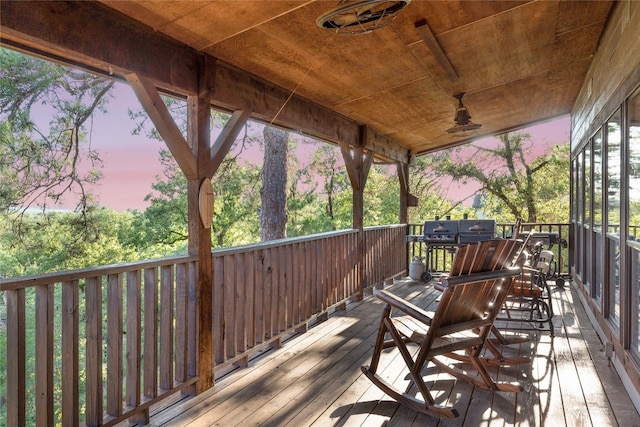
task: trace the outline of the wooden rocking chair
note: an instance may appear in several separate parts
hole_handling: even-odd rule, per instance
[[[496,382],[487,371],[480,357],[495,319],[507,295],[511,290],[512,280],[520,274],[520,268],[509,267],[521,246],[522,242],[515,240],[491,240],[460,247],[455,254],[454,265],[460,265],[460,270],[440,283],[443,292],[435,312],[428,312],[384,290],[375,293],[385,304],[370,366],[362,366],[363,373],[378,387],[401,404],[420,412],[448,418],[458,417],[458,413],[453,407],[437,405],[421,374],[429,361],[443,370],[474,385],[495,391],[518,392],[523,390],[517,383]],[[410,382],[404,393],[386,382],[377,372],[382,350],[397,346],[410,374]],[[471,363],[477,375],[472,375],[446,362],[455,360],[445,357],[462,350],[466,351],[464,357]],[[407,346],[412,343],[420,345],[415,358]],[[423,399],[409,393],[414,385]],[[398,310],[402,315],[392,317]],[[392,340],[386,339],[388,333]]]

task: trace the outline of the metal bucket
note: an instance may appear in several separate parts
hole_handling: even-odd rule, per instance
[[[422,262],[423,257],[414,256],[409,266],[409,277],[413,280],[418,281],[422,280],[422,275],[426,270],[426,266],[424,262]]]

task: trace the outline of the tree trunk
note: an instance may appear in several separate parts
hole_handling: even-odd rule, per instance
[[[265,126],[263,131],[264,141],[264,157],[262,175],[260,222],[261,230],[261,240],[265,241],[286,238],[287,209],[286,198],[288,145],[289,133],[275,127]]]

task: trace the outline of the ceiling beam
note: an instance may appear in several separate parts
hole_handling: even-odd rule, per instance
[[[445,72],[449,80],[453,82],[458,79],[458,75],[456,71],[439,42],[433,33],[426,20],[422,20],[415,23],[415,27],[416,29],[428,48],[430,49],[438,63]]]
[[[185,94],[197,94],[198,57],[192,49],[155,34],[122,15],[117,14],[94,2],[41,1],[37,2],[3,2],[0,20],[2,43],[52,59],[56,59],[95,72],[116,77],[133,72],[154,80],[154,85],[167,90]]]
[[[140,102],[165,142],[171,153],[185,175],[187,179],[198,179],[196,159],[192,152],[190,147],[179,129],[161,98],[157,90],[150,81],[132,73],[125,76],[127,80],[133,89]]]
[[[230,111],[241,110],[250,111],[256,119],[334,143],[345,141],[350,145],[357,143],[361,124],[297,95],[286,89],[174,41],[131,19],[95,2],[60,1],[52,2],[2,2],[0,43],[26,52],[122,80],[129,73],[142,77],[159,90],[182,96],[199,95],[199,69],[204,57],[208,82],[212,105]],[[388,138],[380,137],[367,141],[364,148],[383,158],[402,162],[408,150]],[[70,28],[74,34],[70,38]]]
[[[216,140],[212,145],[210,154],[211,160],[207,172],[207,176],[212,177],[218,169],[232,145],[240,131],[245,125],[251,114],[251,110],[236,110],[231,116],[224,128]]]

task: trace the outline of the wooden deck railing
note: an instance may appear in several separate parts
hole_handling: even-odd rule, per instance
[[[364,288],[367,289],[377,285],[390,278],[406,272],[407,266],[407,247],[406,243],[407,225],[393,225],[395,226],[371,227],[364,230],[364,249],[365,247],[363,275]]]
[[[524,233],[533,230],[546,233],[551,232],[558,233],[558,237],[559,241],[569,244],[569,232],[572,225],[568,223],[522,223],[522,229]],[[446,271],[453,257],[454,248],[450,246],[448,247],[433,248],[429,258],[429,264],[427,267],[429,271]],[[568,259],[569,250],[568,246],[554,244],[551,249],[554,253],[558,271],[557,274],[564,276],[569,274]],[[410,242],[408,252],[409,261],[415,256],[422,258],[426,258],[426,244],[419,242]],[[496,226],[496,237],[500,237],[507,238],[511,236],[511,231],[513,227],[514,223],[498,223]],[[408,235],[424,235],[424,224],[408,224]]]
[[[0,281],[0,289],[5,295],[7,305],[6,322],[6,418],[8,426],[31,425],[98,425],[113,423],[144,413],[152,404],[177,391],[188,387],[196,381],[195,364],[195,333],[196,327],[194,291],[196,259],[192,257],[179,257],[152,261],[109,266]]]
[[[214,346],[214,375],[226,374],[233,367],[246,364],[252,356],[280,343],[283,337],[307,328],[308,324],[343,306],[354,295],[360,296],[365,287],[371,287],[403,272],[406,264],[406,226],[367,228],[361,236],[356,229],[213,251],[213,325],[198,325],[195,295],[197,261],[196,257],[178,257],[12,279],[0,280],[0,295],[6,302],[5,318],[0,317],[0,344],[5,333],[6,366],[0,372],[6,379],[5,391],[0,384],[0,426],[4,418],[6,425],[113,425],[127,419],[146,420],[153,405],[167,404],[178,392],[192,392],[198,377],[196,360],[198,328],[211,328]]]
[[[214,342],[214,372],[225,370],[231,364],[246,364],[252,354],[268,346],[277,346],[286,334],[306,327],[307,322],[335,306],[343,303],[360,289],[357,273],[358,259],[357,230],[351,230],[304,237],[267,242],[213,252],[213,317],[212,334]]]

